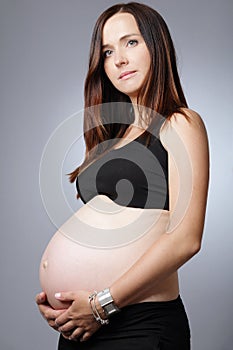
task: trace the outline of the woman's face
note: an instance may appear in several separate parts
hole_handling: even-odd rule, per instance
[[[117,13],[107,20],[103,28],[102,41],[102,50],[104,58],[104,68],[108,77],[116,89],[129,96],[133,103],[137,102],[138,93],[144,82],[148,74],[151,62],[150,54],[143,38],[138,28],[135,18],[130,13]]]

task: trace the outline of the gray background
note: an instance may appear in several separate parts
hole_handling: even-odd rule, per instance
[[[0,349],[5,350],[27,350],[56,349],[57,333],[48,327],[40,315],[34,302],[34,296],[40,289],[38,278],[38,267],[43,251],[56,229],[47,215],[41,201],[38,177],[40,160],[44,146],[54,129],[69,116],[83,108],[83,81],[87,67],[87,59],[91,32],[97,16],[106,8],[116,2],[109,0],[86,0],[82,2],[77,0],[1,0],[0,6],[1,62],[0,72],[1,86],[1,216],[1,239],[0,266],[1,272],[0,305]],[[233,2],[229,0],[216,1],[196,0],[150,0],[144,1],[158,10],[167,21],[174,39],[179,59],[179,68],[184,88],[190,107],[202,115],[209,134],[211,157],[211,176],[209,198],[202,251],[180,270],[181,292],[189,315],[192,332],[193,350],[231,350],[233,340],[232,331],[233,317],[232,307],[233,285],[232,269],[233,263],[232,248],[233,244],[232,195],[233,172],[232,157],[233,128],[232,107],[232,18]],[[68,196],[73,206],[77,208],[74,186],[67,185]],[[69,171],[76,164],[69,164]]]

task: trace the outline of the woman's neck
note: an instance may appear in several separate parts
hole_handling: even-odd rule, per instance
[[[146,109],[143,109],[142,106],[137,106],[139,105],[132,102],[132,104],[134,111],[134,122],[130,125],[143,129],[147,129],[148,125],[148,121],[146,117]]]

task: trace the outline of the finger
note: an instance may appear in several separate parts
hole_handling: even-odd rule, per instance
[[[55,293],[55,298],[61,301],[71,301],[75,300],[75,293],[73,292],[59,292]]]
[[[68,339],[69,339],[69,338],[71,335],[73,331],[74,330],[67,332],[60,332],[62,335]]]
[[[46,320],[51,320],[55,321],[55,319],[61,315],[64,311],[65,310],[55,310],[50,307],[51,306],[45,305],[40,305],[39,308],[40,311],[43,316]],[[57,326],[59,326],[58,324]]]
[[[65,339],[70,340],[70,339],[69,336],[70,338],[70,333],[65,334],[67,333],[61,333],[61,334]]]
[[[70,322],[69,314],[67,310],[61,314],[55,318],[57,319],[55,320],[57,325],[61,327],[62,326],[68,322],[69,320]]]
[[[92,334],[93,333],[87,332],[85,332],[80,338],[80,342],[84,342],[91,338]]]
[[[64,338],[68,340],[72,340],[76,341],[78,339],[70,339],[70,337],[72,333],[73,332],[69,332],[65,333],[61,333],[61,334]]]
[[[60,309],[58,310],[52,310],[54,311],[53,316],[54,314],[54,319],[56,319],[62,315],[63,313],[67,311],[67,309]]]
[[[59,331],[62,333],[64,332],[64,333],[72,331],[75,327],[74,321],[72,320],[70,320],[70,321],[59,327],[58,330]],[[57,325],[57,323],[55,320],[55,324]]]
[[[84,331],[83,328],[79,327],[77,327],[72,333],[69,337],[69,340],[78,340],[79,338],[81,339],[83,335]]]
[[[47,320],[48,323],[50,327],[51,327],[59,332],[58,327],[55,322],[55,320],[51,319]]]
[[[44,305],[42,304],[38,306],[39,308],[39,310],[42,316],[47,320],[51,319],[55,319],[56,318],[54,314],[53,313],[54,310],[50,310],[52,309],[47,305]]]
[[[59,331],[58,329],[59,327],[56,322],[56,319],[53,314],[51,318],[47,318],[45,317],[49,315],[44,315],[44,317],[47,321],[50,326],[56,330]],[[61,315],[59,314],[64,311],[61,310],[55,310],[55,312],[57,315]]]
[[[42,293],[37,294],[35,298],[35,300],[38,305],[47,301],[47,298],[45,293],[44,292],[40,292]]]

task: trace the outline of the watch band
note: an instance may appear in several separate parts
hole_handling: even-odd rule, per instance
[[[109,288],[107,288],[97,293],[98,300],[100,305],[103,309],[107,317],[108,317],[113,314],[119,312],[120,310],[114,303],[114,301],[110,292]]]

